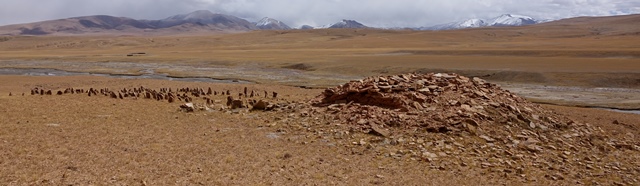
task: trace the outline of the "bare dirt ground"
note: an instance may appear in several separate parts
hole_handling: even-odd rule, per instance
[[[322,142],[307,135],[304,130],[284,132],[266,126],[271,116],[267,113],[230,114],[217,111],[212,112],[184,113],[179,111],[178,106],[183,103],[168,103],[149,100],[121,100],[85,95],[33,96],[28,93],[31,87],[55,88],[72,87],[81,88],[96,87],[127,88],[143,86],[156,88],[173,87],[212,87],[216,90],[231,90],[239,93],[244,86],[225,84],[192,83],[152,80],[128,80],[94,77],[40,77],[2,76],[2,92],[14,92],[15,96],[0,95],[2,128],[0,138],[2,176],[0,182],[10,185],[69,185],[109,184],[124,185],[174,185],[238,185],[255,184],[259,185],[304,184],[372,184],[376,183],[397,184],[416,184],[421,183],[473,185],[475,181],[489,182],[484,178],[470,174],[456,174],[425,169],[424,165],[417,162],[374,157],[374,154],[355,154],[335,142]],[[251,89],[278,91],[284,100],[291,101],[310,99],[321,91],[279,86],[253,85]],[[458,177],[455,181],[446,178]]]
[[[608,147],[608,158],[597,149],[581,155],[591,159],[590,164],[562,171],[560,176],[529,166],[525,172],[506,172],[477,165],[436,164],[407,155],[384,155],[379,150],[401,149],[393,154],[401,152],[403,143],[386,147],[372,139],[372,135],[355,132],[340,138],[325,136],[340,128],[325,127],[338,123],[317,125],[307,119],[299,118],[300,111],[285,112],[239,111],[198,111],[190,113],[180,111],[179,106],[185,102],[170,103],[146,99],[113,99],[106,96],[88,96],[84,94],[44,95],[30,95],[31,88],[62,90],[68,87],[82,89],[107,87],[114,90],[144,86],[150,88],[210,87],[219,92],[230,90],[233,94],[241,92],[247,85],[182,82],[178,81],[121,79],[89,76],[50,77],[0,76],[0,118],[3,127],[0,132],[1,172],[0,182],[10,185],[88,185],[92,184],[139,185],[210,185],[249,184],[267,185],[278,184],[347,184],[467,185],[526,184],[536,185],[613,184],[638,184],[632,175],[637,175],[637,150]],[[603,130],[610,141],[626,141],[638,145],[640,115],[611,112],[593,109],[552,106],[542,107],[580,123],[587,123]],[[250,91],[278,91],[279,98],[264,98],[271,102],[291,103],[309,100],[320,94],[323,90],[274,85],[248,85]],[[382,146],[370,149],[361,144],[363,139],[370,143]],[[591,167],[590,175],[577,176],[572,173],[590,170],[584,167]],[[225,96],[211,96],[216,100],[225,100]],[[606,166],[617,166],[618,172]],[[535,157],[547,157],[542,153]],[[457,161],[455,155],[448,158]]]
[[[614,22],[603,23],[550,24],[515,28],[494,28],[439,32],[368,30],[259,31],[246,33],[205,36],[98,36],[50,37],[4,36],[0,37],[0,72],[13,68],[55,69],[73,72],[67,76],[42,76],[11,74],[0,76],[0,183],[11,185],[372,185],[639,185],[640,115],[566,106],[581,106],[638,109],[640,84],[639,41],[637,24]],[[313,106],[307,102],[325,93],[325,89],[370,76],[410,73],[453,72],[470,77],[481,77],[492,84],[477,87],[464,78],[429,85],[434,87],[426,89],[401,87],[402,96],[425,94],[431,96],[414,106],[429,111],[442,111],[443,116],[419,119],[434,112],[408,112],[338,100],[323,106]],[[142,86],[150,89],[210,87],[217,92],[229,91],[236,97],[246,88],[261,94],[278,92],[278,97],[260,98],[278,106],[274,111],[254,111],[225,108],[226,95],[207,95],[212,102],[207,109],[201,106],[206,100],[195,97],[195,112],[184,112],[182,99],[172,102],[133,97],[112,98],[108,95],[67,94],[55,95],[66,88],[85,89],[131,90]],[[336,88],[348,93],[375,94],[380,87],[400,86],[377,80],[374,85]],[[85,73],[150,77],[145,79],[92,76]],[[176,77],[197,77],[208,82],[169,81]],[[33,88],[52,91],[52,95],[30,95]],[[401,121],[426,121],[405,126],[396,122]],[[412,103],[417,101],[403,96],[399,103]],[[391,118],[388,123],[376,123],[376,119]],[[407,86],[426,83],[412,80]],[[440,124],[446,125],[439,128],[426,127]],[[486,102],[489,98],[503,102]],[[538,105],[527,101],[551,104]],[[209,77],[226,83],[214,82]]]

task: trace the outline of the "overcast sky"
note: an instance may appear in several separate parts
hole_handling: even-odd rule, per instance
[[[90,15],[104,15],[121,16],[139,19],[161,19],[174,15],[192,12],[196,10],[209,10],[213,12],[233,15],[252,21],[256,21],[263,17],[270,17],[282,21],[291,26],[296,27],[306,24],[316,26],[334,23],[344,19],[354,19],[368,26],[383,27],[412,27],[427,26],[475,18],[485,19],[498,16],[506,13],[531,16],[537,19],[556,19],[580,16],[602,16],[640,13],[640,0],[0,0],[0,25],[34,22],[38,21]]]

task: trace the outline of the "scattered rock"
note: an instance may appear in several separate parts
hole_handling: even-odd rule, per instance
[[[185,112],[194,112],[195,110],[194,104],[192,103],[186,103],[182,105],[180,105],[181,110]]]
[[[377,135],[383,136],[384,137],[388,137],[390,136],[390,132],[388,130],[384,129],[379,125],[378,124],[374,124],[372,125],[371,126],[371,130],[372,128],[371,132]]]
[[[231,107],[231,109],[245,108],[245,106],[242,100],[232,100]]]
[[[496,141],[496,140],[492,138],[485,135],[480,135],[482,136],[478,136],[483,139],[488,143],[492,143]]]
[[[260,100],[252,106],[252,110],[266,110],[268,105],[269,105],[269,103],[265,101],[261,100]]]

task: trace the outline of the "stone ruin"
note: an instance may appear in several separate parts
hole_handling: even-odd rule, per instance
[[[240,109],[263,110],[270,111],[282,104],[271,104],[267,101],[263,100],[259,91],[249,90],[246,86],[243,92],[238,93],[237,99],[231,95],[231,90],[214,91],[211,87],[206,88],[196,87],[192,87],[178,88],[174,90],[170,88],[163,88],[156,90],[141,86],[129,89],[125,88],[118,90],[112,90],[108,88],[103,88],[99,89],[95,88],[84,89],[68,88],[56,92],[57,96],[70,94],[85,95],[89,97],[106,97],[114,99],[127,100],[147,99],[167,102],[172,103],[180,101],[185,103],[179,106],[179,110],[185,112],[191,112],[216,109],[217,110],[231,110]],[[31,95],[54,95],[52,90],[35,87],[31,91]],[[264,89],[264,99],[277,99],[277,93],[272,91],[272,98],[269,98],[269,93]],[[215,99],[221,97],[226,97],[227,101],[226,105],[223,105],[221,100]],[[198,102],[197,99],[201,99],[203,103]],[[9,96],[14,95],[10,92]]]
[[[461,167],[480,167],[492,176],[502,176],[513,175],[527,181],[529,178],[528,170],[537,169],[544,173],[544,178],[551,180],[561,180],[570,178],[583,178],[602,172],[617,172],[630,183],[638,183],[633,178],[640,170],[637,163],[608,165],[602,159],[609,158],[612,151],[640,151],[640,146],[629,141],[610,139],[602,130],[587,123],[580,123],[546,109],[482,79],[465,77],[455,74],[438,73],[420,74],[407,74],[371,77],[346,83],[337,87],[329,88],[311,101],[311,105],[302,104],[294,105],[294,110],[300,110],[297,118],[284,121],[300,121],[291,127],[283,126],[283,131],[299,128],[314,132],[319,136],[313,139],[328,139],[349,140],[351,152],[357,154],[374,151],[375,155],[396,158],[405,158],[426,162],[431,169],[444,170],[454,170]]]
[[[429,74],[406,74],[389,76],[371,77],[357,81],[353,81],[337,87],[327,89],[312,102],[316,106],[326,108],[329,112],[334,114],[336,119],[348,123],[361,130],[387,135],[381,128],[388,127],[417,128],[432,132],[459,132],[464,131],[475,134],[479,133],[483,130],[491,130],[495,124],[517,125],[527,129],[545,129],[563,127],[568,121],[556,117],[547,111],[508,91],[502,89],[495,84],[489,83],[477,77],[469,78],[455,74],[433,73]]]
[[[180,111],[193,112],[211,109],[225,110],[231,114],[249,110],[260,110],[276,112],[263,117],[274,117],[265,125],[283,133],[302,133],[306,136],[317,135],[313,137],[294,139],[296,143],[308,143],[316,140],[325,141],[349,148],[352,153],[373,152],[376,156],[403,158],[426,162],[428,167],[439,170],[454,170],[463,167],[481,167],[490,176],[514,176],[531,181],[529,170],[536,169],[544,173],[544,178],[555,180],[588,178],[603,172],[615,173],[627,183],[639,183],[635,180],[640,170],[636,156],[624,161],[613,158],[610,154],[640,150],[640,145],[632,141],[609,138],[602,130],[587,123],[579,123],[545,109],[493,84],[478,78],[469,78],[454,74],[437,73],[421,74],[407,74],[371,77],[346,83],[337,87],[329,88],[308,102],[278,102],[275,91],[271,93],[246,89],[232,95],[230,90],[215,91],[210,88],[189,88],[152,90],[144,87],[118,90],[92,88],[88,90],[68,88],[61,95],[70,94],[111,98],[119,100],[148,99],[172,103],[182,101]],[[34,87],[31,95],[52,95],[52,91]]]

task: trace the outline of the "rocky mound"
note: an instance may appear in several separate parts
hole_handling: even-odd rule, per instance
[[[494,130],[493,125],[500,124],[512,126],[523,129],[537,129],[546,130],[553,128],[566,127],[567,121],[563,121],[528,101],[479,78],[469,78],[453,74],[439,74],[406,74],[393,76],[371,77],[363,80],[350,82],[338,87],[326,89],[315,101],[315,106],[325,106],[336,114],[337,119],[353,124],[364,130],[379,127],[416,127],[431,132],[465,132],[482,135],[484,130]]]
[[[608,138],[604,132],[587,124],[579,123],[554,113],[479,78],[469,78],[453,74],[408,74],[372,77],[327,89],[312,102],[312,107],[301,103],[290,112],[300,112],[278,122],[285,124],[283,131],[302,129],[315,132],[321,140],[337,139],[335,143],[350,148],[354,154],[374,153],[382,157],[403,158],[426,162],[430,168],[447,171],[478,168],[485,170],[482,174],[492,177],[506,177],[520,179],[524,182],[537,182],[541,179],[554,180],[578,180],[577,184],[610,182],[592,176],[615,172],[618,183],[638,183],[634,176],[639,173],[637,159],[632,156],[619,156],[623,154],[636,154],[640,149],[637,145]]]

